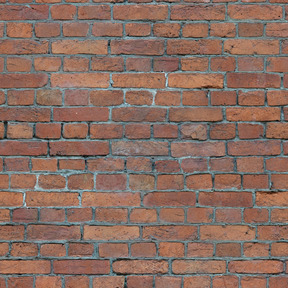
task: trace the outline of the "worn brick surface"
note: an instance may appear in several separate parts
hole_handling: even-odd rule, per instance
[[[0,288],[7,288],[221,288],[288,288],[288,226],[288,107],[288,0],[4,0],[0,0]]]

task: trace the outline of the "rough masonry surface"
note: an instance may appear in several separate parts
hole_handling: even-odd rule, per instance
[[[288,0],[65,0],[0,0],[0,288],[9,288],[288,288],[288,225],[288,4]]]

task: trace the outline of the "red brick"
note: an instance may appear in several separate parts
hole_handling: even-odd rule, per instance
[[[29,139],[33,138],[33,126],[32,126],[28,124],[22,124],[10,123],[12,124],[8,124],[7,131],[7,138],[14,139],[20,138],[25,139]]]
[[[170,108],[169,115],[169,119],[174,122],[194,121],[198,122],[207,121],[215,122],[213,121],[221,121],[223,117],[221,108]]]
[[[179,164],[178,161],[174,160],[160,160],[155,162],[155,168],[157,171],[158,172],[165,172],[163,173],[179,172],[180,170]]]
[[[126,175],[122,174],[98,174],[96,177],[96,189],[99,190],[125,190],[126,188]]]
[[[184,247],[183,243],[173,242],[160,242],[159,245],[159,255],[163,257],[183,257],[184,255]],[[157,279],[156,282],[157,284]]]
[[[230,155],[245,156],[252,155],[256,156],[267,155],[279,155],[280,153],[280,144],[281,143],[276,140],[264,141],[258,140],[256,140],[252,142],[248,141],[244,141],[232,142],[228,143],[228,154]]]
[[[207,223],[212,222],[213,218],[213,209],[209,208],[202,208],[198,207],[196,208],[189,208],[187,212],[187,222],[192,223]]]
[[[69,88],[73,87],[78,88],[106,88],[110,85],[108,84],[109,80],[109,75],[105,73],[88,73],[74,74],[65,73],[61,74],[52,74],[51,77],[51,86],[54,87]]]
[[[130,216],[130,221],[133,223],[153,223],[157,221],[157,217],[156,210],[152,209],[148,209],[136,208],[132,210]]]
[[[33,189],[36,184],[36,175],[18,174],[14,174],[12,175],[11,176],[10,183],[10,187],[16,189]]]
[[[285,105],[288,103],[288,96],[286,91],[284,90],[276,91],[278,90],[273,90],[271,91],[267,91],[267,99],[268,105],[272,106]]]
[[[83,207],[100,206],[104,207],[119,206],[139,206],[140,204],[140,194],[138,193],[118,193],[120,192],[114,193],[109,192],[107,193],[103,193],[85,192],[87,193],[83,193],[82,202]]]
[[[269,217],[267,209],[260,209],[253,208],[249,209],[245,209],[244,212],[244,221],[248,223],[261,223],[268,222]]]
[[[85,243],[71,243],[69,244],[68,255],[71,256],[92,256],[94,249],[93,244]]]
[[[16,21],[17,20],[41,20],[48,19],[49,10],[49,6],[47,5],[16,5],[3,5],[0,10],[0,17],[1,21],[10,20]]]
[[[203,158],[187,158],[182,160],[181,167],[182,168],[184,172],[189,172],[204,171],[208,170],[207,160]]]
[[[84,234],[83,239],[88,240],[116,240],[114,239],[121,240],[130,240],[139,238],[139,227],[135,226],[90,226],[86,225],[85,227],[84,225]]]
[[[60,141],[56,142],[51,142],[50,145],[50,151],[51,155],[65,155],[69,156],[86,155],[105,155],[109,154],[109,149],[108,144],[107,142],[103,142],[97,141],[98,142],[88,141],[76,141],[78,142],[70,141],[72,142],[66,141]]]
[[[273,54],[279,54],[279,42],[276,40],[261,40],[239,39],[229,39],[224,42],[224,51],[231,54],[238,55],[252,55],[257,54],[262,55]]]
[[[171,144],[172,155],[173,157],[196,156],[208,157],[215,156],[224,156],[225,154],[225,147],[224,143],[216,142],[197,143],[183,142],[175,142]]]
[[[42,222],[64,222],[65,220],[65,213],[64,209],[63,209],[44,208],[40,210],[40,218]]]
[[[282,18],[282,11],[281,7],[274,5],[262,5],[258,6],[250,5],[230,5],[228,8],[228,14],[231,19],[244,20],[242,19],[261,20],[278,20]]]
[[[229,57],[219,57],[215,58],[212,58],[211,61],[211,70],[214,71],[234,71],[236,67],[236,62],[235,58]]]
[[[41,38],[41,37],[45,38],[48,37],[48,38],[52,37],[56,37],[60,36],[61,33],[60,28],[60,24],[58,23],[36,23],[35,26],[35,34],[36,36]]]
[[[195,240],[197,237],[197,228],[193,226],[183,226],[179,225],[175,226],[171,226],[165,225],[167,226],[145,226],[143,229],[143,239],[147,239],[172,240]]]
[[[192,192],[152,192],[154,193],[149,193],[145,195],[143,202],[145,206],[187,206],[195,205],[195,194]]]
[[[209,62],[207,58],[194,57],[191,57],[187,58],[182,58],[181,61],[181,65],[182,71],[207,71],[208,69]]]
[[[133,243],[131,246],[131,256],[134,257],[155,257],[156,255],[156,247],[155,243]]]
[[[44,225],[29,225],[28,229],[27,230],[27,239],[34,240],[62,240],[66,239],[75,240],[80,239],[80,227],[78,226],[64,226]]]
[[[85,160],[83,159],[60,159],[59,162],[59,169],[62,170],[84,170],[85,168]]]
[[[15,209],[13,212],[13,216],[12,218],[14,222],[32,222],[37,221],[38,217],[38,213],[36,209],[32,209],[20,208],[19,209]]]
[[[106,288],[112,287],[116,285],[118,285],[115,287],[124,288],[124,286],[125,278],[122,276],[103,276],[101,277],[97,277],[93,278],[93,287]],[[87,285],[89,285],[88,282]],[[71,287],[72,288],[75,286]],[[87,287],[82,287],[85,288]],[[76,288],[76,286],[74,287]]]
[[[41,255],[46,256],[62,257],[66,255],[66,250],[64,245],[62,244],[42,244],[40,250]]]
[[[92,62],[91,66],[92,70],[98,71],[102,70],[113,71],[123,71],[124,69],[124,62],[123,58],[119,57],[98,57],[96,58],[92,58]],[[121,91],[114,91],[110,91],[110,93],[114,93],[116,94],[117,92],[119,93]],[[109,94],[108,93],[108,91],[103,91],[101,92],[103,93]],[[95,94],[102,91],[100,91],[96,91],[93,93]],[[127,70],[128,68],[128,66],[127,65]],[[126,64],[128,65],[128,62]]]
[[[181,25],[177,23],[155,23],[153,26],[153,32],[154,36],[159,37],[175,37],[179,36]]]
[[[162,142],[156,142],[148,141],[150,142],[144,141],[136,141],[132,143],[124,141],[120,141],[112,143],[112,153],[113,155],[124,156],[141,156],[164,155],[168,155],[168,143]]]
[[[229,73],[227,76],[227,84],[229,88],[279,88],[280,86],[280,79],[278,75],[261,73]]]
[[[38,276],[37,278],[36,276],[35,287],[38,288],[43,288],[49,285],[49,287],[54,288],[56,288],[63,284],[62,283],[61,278],[58,276]]]
[[[227,288],[236,288],[240,286],[238,286],[239,280],[237,276],[224,275],[222,276],[217,276],[213,277],[212,284],[213,282],[213,288],[219,288],[224,286],[224,288],[226,284]]]
[[[227,158],[211,158],[210,161],[209,165],[211,170],[214,171],[230,172],[234,171],[234,163],[232,158],[225,157]]]
[[[100,5],[98,6],[79,6],[78,11],[78,19],[85,20],[109,20],[110,18],[110,7],[107,5]]]
[[[241,284],[243,288],[250,288],[255,287],[255,285],[260,288],[265,288],[267,280],[263,277],[256,277],[246,276],[241,278]]]
[[[238,58],[238,70],[241,71],[263,71],[264,69],[264,63],[262,58],[243,57],[242,57],[240,58]]]
[[[202,205],[208,206],[225,207],[252,207],[252,194],[248,192],[216,192],[212,193],[208,192],[200,192],[199,197],[199,203]]]
[[[221,54],[222,47],[221,42],[222,41],[216,40],[210,40],[205,39],[201,40],[182,40],[178,39],[176,40],[167,40],[167,54],[172,55],[174,54],[179,55],[195,55],[199,54],[203,55],[216,54]],[[199,77],[202,75],[198,75]]]
[[[197,38],[206,37],[208,36],[208,31],[209,27],[208,24],[200,23],[191,24],[187,24],[183,26],[182,31],[182,36],[185,37],[193,37]]]
[[[36,125],[36,137],[44,139],[46,138],[49,139],[59,139],[61,136],[61,126],[60,124],[48,123],[39,123],[37,124]]]
[[[226,264],[225,261],[209,260],[211,261],[197,260],[174,260],[172,264],[172,271],[176,274],[191,274],[198,273],[196,274],[209,273],[213,274],[216,273],[221,273],[225,272],[226,268]]]
[[[123,54],[127,55],[131,54],[140,55],[163,55],[164,53],[164,42],[161,40],[111,40],[111,54]],[[122,6],[117,6],[120,7]]]
[[[53,269],[56,274],[75,274],[73,275],[82,274],[93,274],[91,275],[98,274],[109,274],[110,269],[108,260],[84,260],[80,259],[78,260],[57,260],[53,262]]]
[[[243,175],[243,188],[246,189],[268,189],[269,187],[269,182],[268,175]]]
[[[9,90],[7,94],[7,99],[8,105],[15,106],[19,105],[24,106],[28,106],[33,104],[34,100],[34,91],[32,90],[19,91],[17,90]]]
[[[129,124],[125,126],[125,136],[129,139],[149,139],[150,137],[150,132],[151,128],[150,125],[146,124]]]
[[[236,105],[236,99],[237,95],[236,95],[235,91],[211,91],[211,103],[213,106],[217,106],[224,105],[224,106],[229,105]]]
[[[64,101],[65,105],[72,106],[84,105],[88,105],[89,96],[89,92],[86,90],[82,90],[75,89],[71,90],[66,90],[65,92]]]
[[[212,124],[210,127],[210,138],[213,139],[231,139],[235,138],[236,134],[236,130],[235,125],[231,123],[227,124]]]
[[[168,262],[164,260],[118,260],[113,263],[113,270],[115,273],[124,274],[164,274],[168,272]]]
[[[89,70],[89,60],[85,58],[77,57],[72,57],[68,58],[64,58],[63,70],[65,71],[72,72],[84,72]]]
[[[57,57],[42,57],[40,58],[35,58],[34,61],[34,66],[36,71],[43,71],[50,72],[59,71],[61,66],[61,58]]]
[[[211,189],[212,187],[212,176],[209,174],[195,174],[186,177],[186,184],[189,189],[197,190],[201,189]]]
[[[245,256],[248,257],[268,257],[269,253],[269,244],[264,243],[260,243],[246,242],[248,243],[244,243],[243,250]]]
[[[280,23],[276,27],[274,23],[269,23],[268,25],[267,23],[266,34],[267,36],[278,37],[287,37],[288,29],[287,23]]]
[[[23,277],[19,276],[21,277],[9,277],[7,283],[8,281],[8,286],[9,288],[20,287],[33,287],[33,277]],[[5,287],[4,285],[3,287]]]
[[[121,37],[123,33],[123,25],[120,23],[104,23],[98,22],[93,24],[92,31],[93,36],[100,37]]]
[[[174,5],[171,9],[171,20],[224,20],[225,18],[225,9],[224,5],[207,5],[203,6],[199,5]]]
[[[235,37],[236,35],[236,25],[233,23],[211,23],[210,35],[212,36],[219,37]],[[241,24],[240,22],[238,26]],[[224,0],[223,2],[225,2]]]
[[[217,241],[226,240],[234,241],[247,240],[254,240],[255,238],[255,229],[248,226],[241,226],[243,225],[235,226],[237,225],[229,226],[214,226],[210,225],[212,226],[201,226],[200,229],[200,239],[205,240],[219,240]]]
[[[94,187],[94,178],[93,174],[89,174],[87,173],[85,174],[78,174],[70,175],[68,178],[68,188],[71,190],[92,190]]]
[[[264,127],[261,125],[257,124],[253,124],[239,123],[238,126],[238,135],[240,139],[253,139],[262,138],[264,133]]]
[[[271,171],[284,172],[285,172],[288,166],[288,160],[287,158],[279,157],[277,158],[270,158],[266,160],[266,169]]]
[[[241,175],[233,174],[216,174],[214,177],[214,188],[217,189],[238,189],[238,191],[241,187]]]
[[[179,277],[174,277],[164,276],[162,277],[156,276],[155,281],[156,288],[163,288],[167,287],[174,288],[180,288],[181,286],[181,278]]]
[[[1,40],[0,47],[0,53],[3,54],[12,55],[19,54],[17,55],[36,54],[46,54],[48,51],[48,42],[46,41],[21,40],[20,40],[16,39],[18,40]],[[0,19],[1,17],[1,10],[0,12]],[[22,76],[22,77],[26,76],[27,78],[27,75]],[[18,88],[16,87],[10,87],[13,88]],[[23,9],[22,12],[24,11]]]
[[[51,272],[51,268],[50,261],[46,260],[2,260],[0,266],[2,272],[0,273],[5,274],[30,274],[34,273],[41,274],[48,274]]]
[[[113,74],[112,77],[113,83],[113,87],[122,88],[128,87],[131,88],[164,88],[165,86],[165,78],[164,74],[160,73],[123,73],[121,74]]]
[[[168,124],[167,125],[163,124],[164,125],[158,124],[160,125],[153,125],[154,129],[154,138],[177,138],[178,134],[178,128],[176,125],[172,125]]]
[[[69,208],[71,209],[67,209],[67,220],[70,222],[77,222],[88,221],[92,220],[92,209],[90,208]]]
[[[161,5],[157,4],[159,5],[135,5],[123,6],[121,5],[113,7],[113,16],[115,20],[163,20],[167,19],[168,15],[168,6],[166,5]]]
[[[232,261],[228,264],[228,268],[230,272],[239,273],[245,273],[249,270],[249,273],[260,273],[258,274],[265,273],[281,273],[283,270],[283,263],[279,261],[275,260],[251,260],[249,261]]]
[[[264,161],[263,157],[242,157],[237,159],[237,171],[242,172],[254,173],[257,172],[264,172]],[[268,164],[267,162],[266,166]],[[273,159],[268,159],[271,160]]]
[[[48,81],[48,79],[47,75],[43,74],[10,74],[6,73],[8,74],[2,75],[0,77],[0,88],[38,88],[42,87],[46,85]]]
[[[287,277],[279,276],[277,277],[273,277],[269,278],[269,286],[272,288],[285,288],[285,287],[288,283],[288,279]]]
[[[128,245],[123,243],[100,243],[99,246],[99,256],[102,257],[128,257]]]
[[[264,206],[286,206],[288,199],[288,193],[286,192],[278,192],[280,193],[274,192],[257,192],[256,195],[256,201],[257,205]]]
[[[97,159],[88,159],[87,162],[88,170],[91,171],[120,171],[124,170],[124,163],[123,159],[107,158],[102,158]],[[84,165],[83,169],[85,167]]]
[[[32,66],[32,62],[30,59],[17,57],[11,57],[7,58],[7,70],[10,72],[28,72],[30,71]]]
[[[88,125],[86,124],[65,124],[63,128],[63,137],[66,138],[86,138],[88,133]]]
[[[142,23],[127,23],[129,24],[125,24],[125,31],[127,36],[141,37],[145,36],[149,36],[151,32],[151,26],[150,24]]]
[[[181,125],[180,132],[183,139],[189,139],[202,140],[206,140],[207,138],[207,126],[202,124],[183,124],[185,125]]]
[[[27,158],[6,158],[4,161],[4,166],[5,164],[6,171],[29,171],[29,159]]]
[[[26,198],[26,202],[28,207],[55,206],[76,206],[79,204],[78,195],[77,193],[62,192],[58,193],[50,192],[27,192]]]
[[[55,54],[94,54],[103,55],[107,54],[107,41],[105,40],[85,40],[81,41],[77,40],[59,40],[52,43],[52,52]]]
[[[71,20],[75,18],[77,8],[75,6],[71,5],[58,5],[56,6],[52,6],[50,10],[51,11],[51,15],[54,20]]]
[[[154,185],[155,180],[153,175],[139,174],[131,174],[129,177],[129,188],[133,190],[133,191],[144,190],[153,190],[155,183]]]
[[[216,256],[221,257],[240,257],[241,255],[241,245],[238,243],[218,243],[220,244],[216,244]]]

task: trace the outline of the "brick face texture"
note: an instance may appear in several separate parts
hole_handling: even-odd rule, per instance
[[[0,246],[0,287],[43,288],[139,288],[223,288],[287,288],[288,220],[288,54],[288,0],[253,1],[207,0],[93,0],[0,0]]]

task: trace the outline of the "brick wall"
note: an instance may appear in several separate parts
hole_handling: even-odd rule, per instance
[[[93,0],[30,0],[0,0],[0,222],[0,287],[39,288],[141,288],[223,288],[288,288],[288,280],[285,276],[288,252],[288,173],[288,90],[288,11],[287,0],[256,1],[203,0],[170,0],[160,2],[149,0]]]

